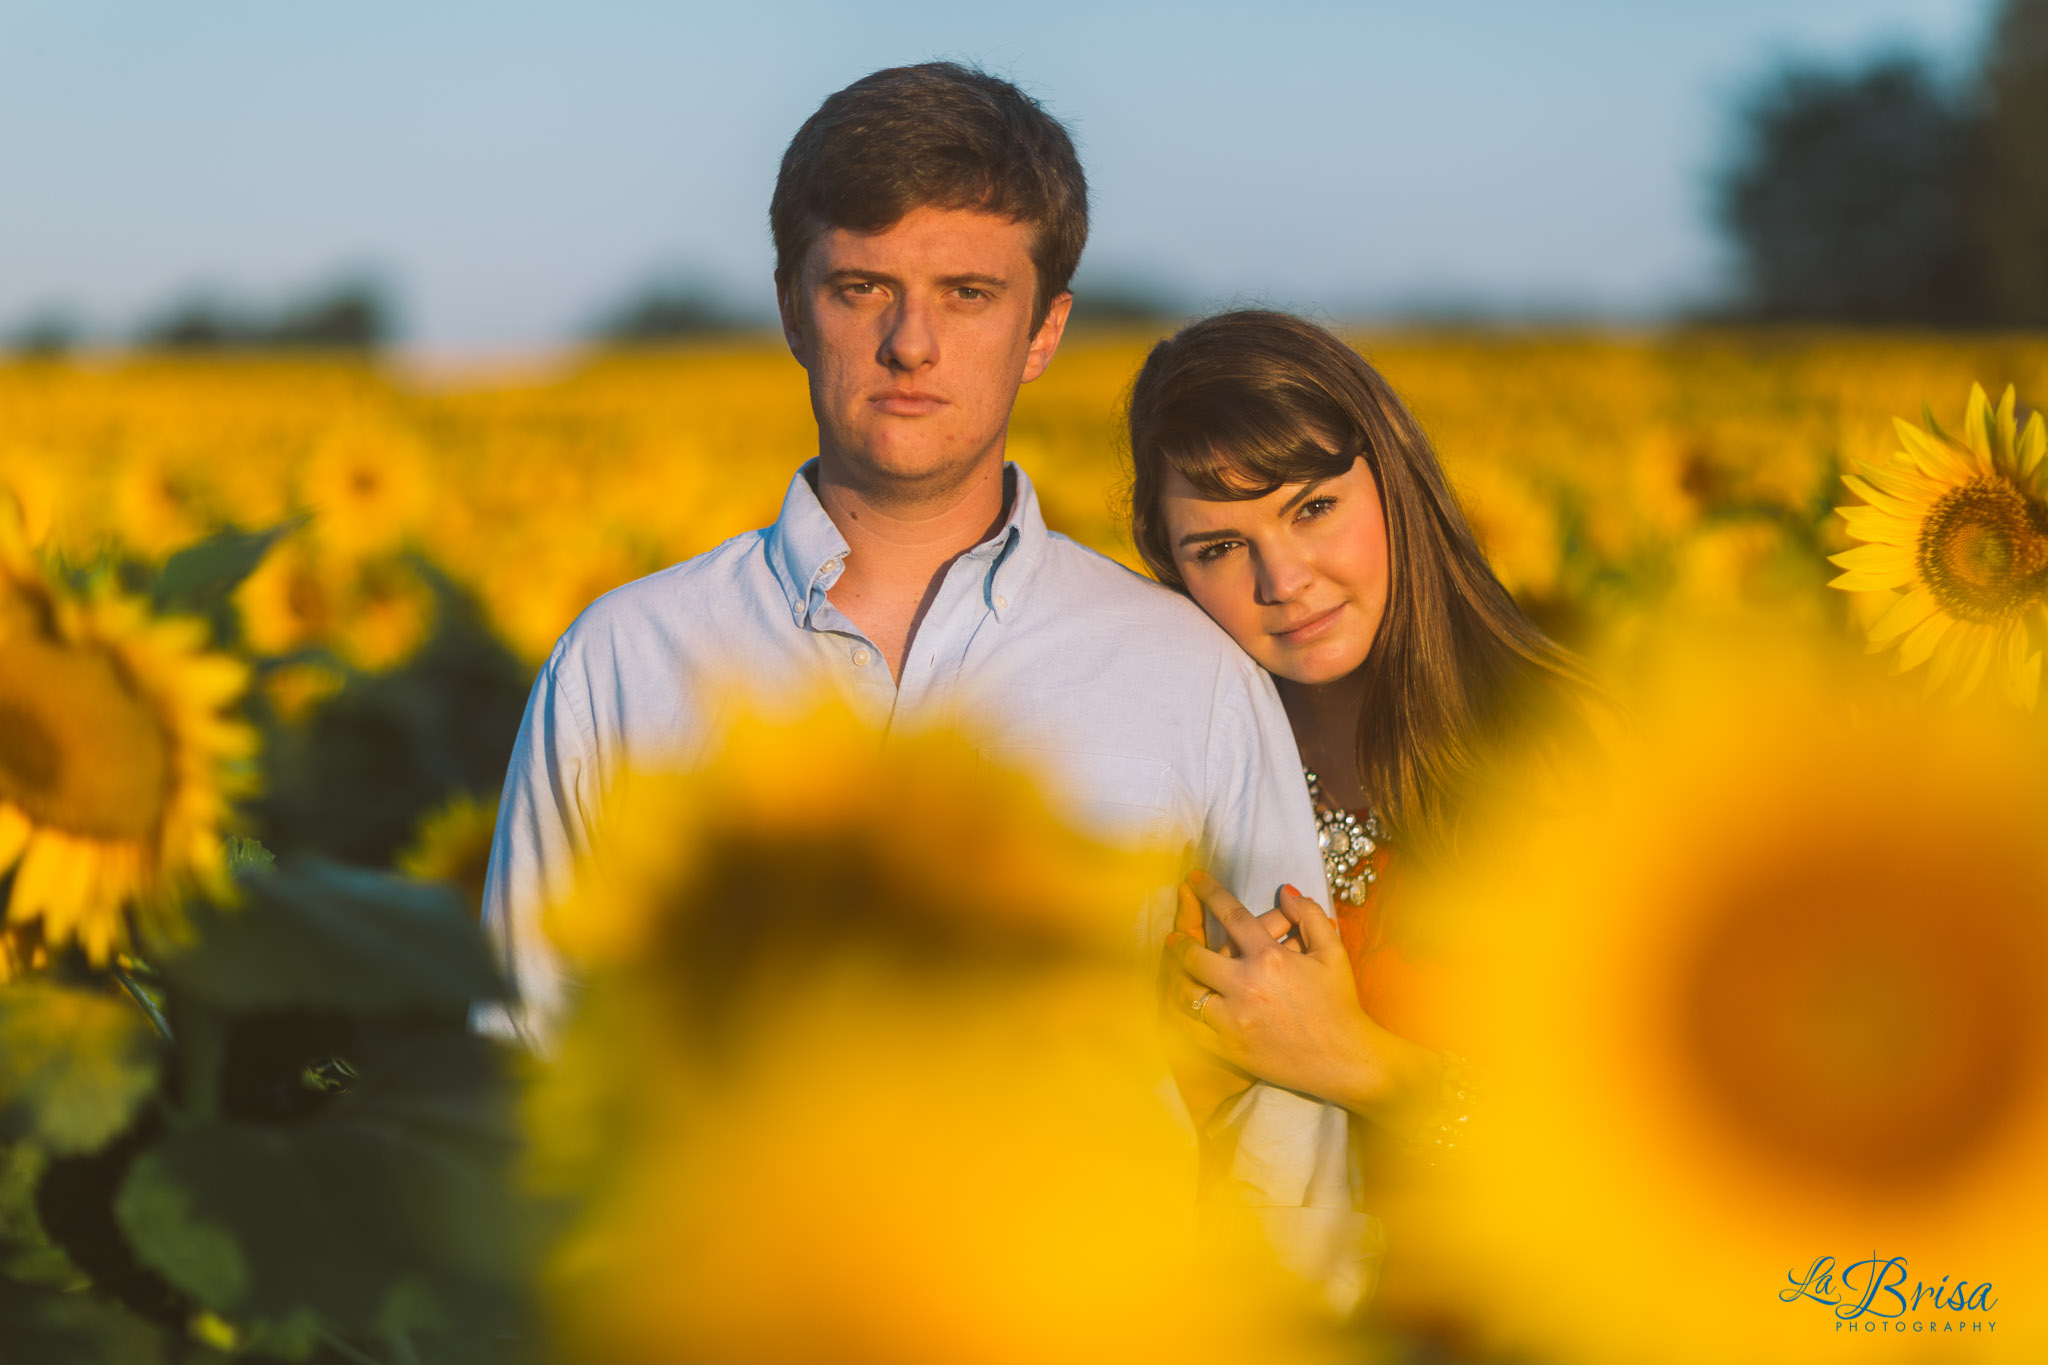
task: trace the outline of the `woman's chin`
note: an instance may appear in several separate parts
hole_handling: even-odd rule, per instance
[[[1325,645],[1287,652],[1259,661],[1274,677],[1304,686],[1320,686],[1339,681],[1355,673],[1362,664],[1367,651],[1347,648],[1335,642]]]

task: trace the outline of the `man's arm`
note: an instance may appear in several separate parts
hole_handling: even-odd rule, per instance
[[[510,1006],[479,1006],[472,1021],[479,1030],[517,1039],[535,1050],[548,1050],[567,1004],[569,982],[542,923],[546,907],[568,895],[579,858],[586,853],[598,782],[591,714],[573,669],[563,667],[564,647],[560,642],[534,683],[508,768],[490,856],[483,901],[483,922],[516,995]]]
[[[1316,835],[1315,820],[1292,731],[1269,675],[1247,660],[1228,658],[1219,666],[1211,712],[1204,778],[1206,788],[1203,851],[1208,870],[1256,913],[1273,908],[1281,884],[1289,884],[1327,908],[1331,904]]]

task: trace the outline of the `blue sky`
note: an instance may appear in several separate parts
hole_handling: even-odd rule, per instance
[[[638,283],[664,270],[703,273],[745,305],[769,305],[766,204],[781,146],[824,94],[878,66],[943,56],[973,60],[1022,83],[1075,131],[1092,181],[1096,225],[1083,272],[1145,276],[1201,305],[1248,298],[1348,315],[1454,302],[1646,317],[1712,290],[1727,265],[1710,221],[1708,178],[1728,148],[1731,108],[1758,73],[1791,53],[1846,61],[1894,45],[1919,46],[1960,70],[1982,41],[1985,0],[1436,0],[1432,3],[1113,4],[673,4],[512,0],[183,0],[0,0],[0,327],[53,305],[110,334],[197,288],[268,303],[354,268],[376,267],[398,290],[410,339],[433,350],[520,350],[565,340]]]

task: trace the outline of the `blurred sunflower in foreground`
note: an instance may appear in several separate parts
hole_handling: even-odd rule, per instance
[[[712,765],[692,776],[630,782],[610,798],[604,859],[553,919],[554,937],[587,971],[581,1007],[528,1105],[538,1190],[570,1201],[576,1215],[547,1278],[564,1360],[786,1362],[1301,1361],[1327,1359],[1306,1328],[1309,1297],[1225,1229],[1196,1235],[1192,1138],[1166,1108],[1146,958],[1131,933],[1142,896],[1175,876],[1174,865],[1100,846],[1061,828],[1025,780],[982,767],[967,744],[946,736],[884,738],[839,712],[791,726],[742,725]]]
[[[43,949],[76,943],[96,966],[129,946],[129,912],[162,932],[179,928],[179,897],[194,884],[224,897],[227,892],[221,833],[231,800],[246,789],[254,734],[228,714],[247,679],[241,663],[206,651],[204,627],[196,621],[155,619],[144,605],[101,584],[75,594],[51,580],[36,563],[9,502],[0,501],[0,894],[12,932],[0,972],[11,975]]]
[[[1552,818],[1511,811],[1487,865],[1436,889],[1438,910],[1459,916],[1469,969],[1461,1008],[1491,1082],[1478,1143],[1413,1210],[1407,1284],[1388,1283],[1390,1307],[1475,1321],[1503,1343],[1571,1361],[1806,1361],[1847,1332],[1909,1332],[1937,1359],[2041,1359],[2048,1343],[2039,1288],[2048,1272],[2039,1226],[2048,1209],[2048,1012],[2048,859],[2038,829],[2048,798],[2048,753],[2032,724],[2009,716],[2006,727],[1918,706],[1894,684],[1807,649],[1730,642],[1671,650],[1640,706],[1645,742],[1602,790]],[[1975,1305],[1935,1304],[1935,1287],[1961,1300],[1989,1281]],[[1881,1290],[1857,1313],[1873,1273]]]
[[[1873,653],[1898,642],[1901,671],[1931,660],[1929,690],[1953,680],[1958,695],[1969,694],[1994,668],[2007,696],[2031,710],[2039,691],[2041,656],[2030,629],[2048,591],[2048,492],[2041,483],[2041,461],[2048,448],[2048,426],[2037,411],[2019,432],[2014,389],[2008,386],[1995,412],[1981,386],[1973,386],[1965,413],[1963,441],[1950,438],[1929,418],[1926,432],[1901,420],[1895,424],[1904,449],[1881,467],[1858,461],[1862,475],[1842,480],[1867,505],[1838,508],[1855,537],[1868,543],[1831,558],[1846,571],[1831,583],[1839,589],[1885,593],[1892,601],[1869,629]]]

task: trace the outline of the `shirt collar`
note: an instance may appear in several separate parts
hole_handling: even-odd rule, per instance
[[[768,561],[798,626],[808,628],[815,609],[843,571],[849,545],[821,504],[811,480],[817,464],[815,457],[799,468],[791,479],[778,518],[766,533]],[[1009,495],[1009,512],[1002,527],[990,538],[966,552],[964,558],[987,565],[983,581],[984,600],[1000,621],[1016,608],[1044,555],[1050,539],[1031,480],[1018,464],[1006,463],[1005,474]]]

